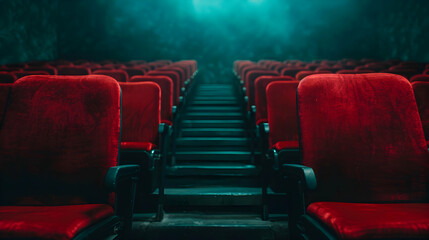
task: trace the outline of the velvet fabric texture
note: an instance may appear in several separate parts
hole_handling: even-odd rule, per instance
[[[381,73],[371,74],[334,74],[312,75],[301,81],[298,90],[298,99],[301,153],[302,157],[302,164],[313,168],[318,182],[317,190],[311,194],[311,201],[366,202],[397,202],[402,201],[423,202],[428,200],[429,178],[429,156],[416,103],[410,83],[404,78],[397,75]]]
[[[410,203],[396,204],[376,204],[354,203],[328,202],[316,202],[308,205],[307,212],[309,215],[321,220],[324,225],[335,232],[339,239],[349,240],[354,239],[427,239],[429,236],[429,204]]]
[[[296,92],[299,81],[284,81],[280,82],[273,82],[269,84],[266,89],[267,102],[268,122],[270,130],[269,135],[269,145],[272,149],[281,145],[275,145],[279,142],[283,142],[281,146],[295,146],[298,139],[297,113],[296,104]],[[294,142],[290,144],[284,142]]]
[[[262,77],[258,77],[255,81],[255,100],[256,112],[255,116],[256,124],[257,125],[264,122],[268,122],[267,109],[266,87],[269,83],[277,81],[294,81],[295,79],[291,77],[287,76],[260,76]]]
[[[106,218],[113,215],[113,209],[111,206],[102,204],[88,204],[84,205],[54,206],[9,206],[5,207],[0,206],[0,239],[44,239],[67,240],[71,239],[81,232],[81,231]]]
[[[72,75],[76,76],[81,75],[87,75],[91,74],[91,70],[90,69],[85,67],[71,66],[61,66],[57,68],[57,71],[58,75]]]
[[[422,82],[418,81],[414,82],[412,82],[412,85],[417,105],[422,124],[426,141],[429,141],[429,81]]]
[[[12,87],[9,100],[0,131],[0,205],[12,205],[16,206],[31,205],[59,205],[93,203],[109,203],[108,194],[105,190],[104,183],[105,174],[110,167],[116,166],[119,146],[120,114],[120,88],[114,79],[106,76],[48,76],[27,76],[17,81]]]
[[[92,74],[99,75],[104,75],[109,76],[115,79],[116,81],[121,82],[128,82],[129,80],[128,74],[126,71],[119,69],[115,69],[113,70],[98,70],[93,72]]]
[[[0,72],[0,84],[7,83],[14,83],[16,81],[16,77],[13,73],[7,72]]]
[[[146,74],[148,76],[165,76],[170,78],[173,82],[173,101],[174,105],[178,106],[179,105],[180,95],[180,88],[181,90],[180,83],[180,78],[179,74],[173,71],[151,71]]]
[[[156,83],[150,82],[134,82],[132,83],[120,83],[122,91],[122,128],[121,147],[130,149],[130,146],[143,146],[139,143],[150,143],[156,146],[158,145],[159,138],[158,133],[158,128],[161,121],[160,117],[161,105],[161,89]]]
[[[170,125],[172,125],[173,118],[172,114],[173,98],[173,84],[172,80],[168,77],[162,76],[136,76],[131,79],[130,82],[153,82],[157,84],[160,88],[161,90],[161,122],[166,123]]]
[[[256,104],[255,103],[255,79],[261,76],[279,76],[278,72],[273,71],[261,70],[252,70],[247,73],[246,78],[244,82],[244,84],[246,88],[246,95],[248,98],[247,106],[249,111],[251,106]]]

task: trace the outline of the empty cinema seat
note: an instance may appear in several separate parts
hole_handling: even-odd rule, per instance
[[[265,76],[279,76],[278,72],[273,71],[263,70],[253,70],[251,71],[250,71],[246,74],[244,82],[244,86],[246,87],[247,105],[247,110],[249,111],[253,110],[251,109],[255,104],[255,81],[258,77]],[[254,113],[255,112],[251,113],[254,114]]]
[[[135,185],[134,179],[138,176],[139,167],[135,165],[117,166],[120,135],[120,118],[121,98],[119,85],[112,78],[101,76],[70,77],[58,76],[27,76],[17,81],[10,90],[8,102],[1,122],[0,143],[0,239],[101,239],[119,232],[122,238],[130,238]]]
[[[122,68],[122,70],[126,71],[129,77],[130,80],[133,76],[141,76],[146,74],[144,73],[148,72],[144,69],[137,67],[125,67],[127,68]]]
[[[181,102],[181,92],[180,81],[180,77],[178,73],[173,71],[162,71],[152,70],[154,71],[150,71],[145,75],[150,76],[166,76],[170,78],[173,82],[173,101],[174,105],[179,106]]]
[[[59,66],[58,68],[57,66],[57,71],[58,75],[88,75],[92,72],[91,71],[90,69],[86,67],[72,66]]]
[[[17,78],[16,77],[13,73],[9,72],[4,72],[0,71],[0,84],[9,83],[13,83],[15,82]]]
[[[161,122],[166,123],[170,125],[173,125],[173,83],[171,79],[169,77],[165,76],[135,76],[130,79],[130,82],[153,82],[160,86],[161,92]],[[176,108],[175,106],[174,109]]]
[[[141,168],[141,175],[137,187],[139,194],[137,199],[140,203],[142,196],[150,194],[157,188],[159,189],[158,198],[157,220],[163,219],[163,205],[164,187],[163,183],[164,175],[164,171],[168,151],[170,130],[170,126],[161,122],[161,117],[160,113],[161,107],[161,89],[155,82],[140,82],[124,83],[120,83],[122,91],[122,114],[121,145],[120,160],[122,164],[138,164]]]
[[[428,76],[425,81],[416,81],[412,82],[412,85],[418,109],[422,124],[425,136],[428,145],[429,147],[429,76]]]
[[[92,73],[93,74],[100,75],[104,75],[109,76],[113,78],[119,82],[128,82],[129,80],[129,78],[127,72],[123,70],[117,69],[113,69],[111,70],[97,70]]]
[[[429,205],[428,201],[429,179],[429,155],[411,85],[404,77],[390,74],[345,74],[343,75],[314,75],[302,80],[298,88],[298,99],[300,138],[302,165],[286,164],[282,166],[282,170],[287,178],[288,192],[292,198],[289,202],[289,221],[292,238],[319,239],[429,239]]]
[[[57,69],[53,67],[49,66],[30,66],[32,67],[28,67],[23,70],[26,71],[44,71],[49,73],[49,75],[57,75]]]
[[[333,73],[329,71],[313,70],[315,71],[299,71],[296,75],[296,80],[301,80],[308,76],[315,74],[320,74]]]

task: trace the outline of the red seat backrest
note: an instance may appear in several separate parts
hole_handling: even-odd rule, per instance
[[[160,117],[161,103],[161,89],[155,82],[135,82],[129,83],[119,82],[122,90],[122,113],[121,146],[128,145],[135,143],[141,143],[148,142],[153,144],[159,146],[158,128],[161,121]]]
[[[411,85],[405,78],[396,75],[380,73],[370,74],[335,74],[313,75],[302,80],[298,88],[298,100],[300,135],[300,143],[302,158],[302,164],[313,168],[318,183],[317,190],[311,195],[312,201],[371,202],[423,201],[428,199],[429,179],[429,155]]]
[[[44,71],[49,73],[49,75],[57,75],[57,69],[53,67],[47,66],[39,66],[41,67],[36,66],[34,67],[29,67],[24,69],[24,71]]]
[[[315,74],[320,74],[333,73],[329,71],[301,71],[296,74],[296,78],[297,80],[301,80],[307,76]]]
[[[429,83],[429,75],[425,74],[417,74],[419,75],[415,75],[410,78],[410,82],[420,81],[424,81],[424,82],[428,81]]]
[[[16,79],[19,79],[26,76],[33,75],[50,75],[49,72],[43,71],[23,71],[21,72],[13,72],[13,73],[16,77]]]
[[[105,191],[104,184],[105,174],[110,167],[117,165],[120,131],[120,89],[115,80],[105,76],[46,76],[27,76],[14,83],[11,92],[0,134],[0,205],[59,205],[93,203],[109,203],[109,194]]]
[[[246,88],[246,95],[248,98],[248,104],[247,106],[249,111],[252,105],[255,105],[255,81],[258,77],[263,76],[279,76],[278,72],[273,71],[263,70],[252,70],[247,73],[245,79],[244,84]]]
[[[260,125],[259,124],[264,122],[268,122],[267,109],[266,87],[269,83],[279,81],[295,81],[295,79],[289,76],[259,76],[255,81],[255,100],[256,112],[255,117],[256,125]]]
[[[159,71],[153,70],[155,71],[151,71],[146,74],[148,76],[166,76],[170,78],[173,82],[173,101],[174,105],[178,106],[179,105],[180,95],[180,78],[178,73],[173,71]]]
[[[283,141],[298,141],[297,111],[296,106],[296,91],[299,81],[283,81],[279,82],[273,82],[269,84],[266,89],[268,121],[270,130],[269,137],[269,146],[272,147],[277,143]]]
[[[135,76],[130,79],[130,82],[153,82],[159,85],[159,86],[161,90],[161,122],[171,125],[173,120],[172,117],[173,95],[173,82],[170,77],[164,76]]]

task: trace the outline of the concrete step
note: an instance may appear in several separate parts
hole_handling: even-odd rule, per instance
[[[244,120],[183,120],[180,125],[184,128],[234,128],[243,128],[247,125],[246,124]]]
[[[181,130],[181,136],[184,137],[246,137],[248,132],[244,129],[238,128],[184,128],[182,129]]]

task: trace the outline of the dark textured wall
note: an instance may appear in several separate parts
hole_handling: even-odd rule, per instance
[[[0,64],[39,60],[51,60],[57,58],[57,9],[58,5],[56,0],[0,0]]]

